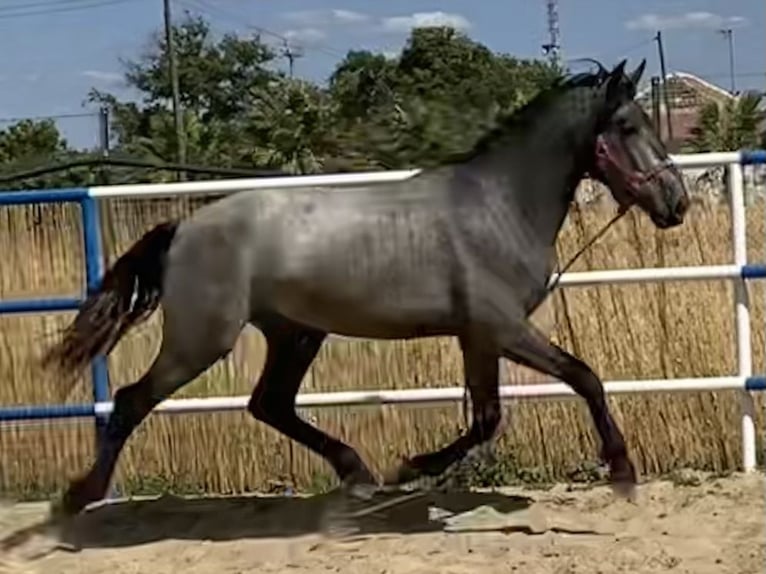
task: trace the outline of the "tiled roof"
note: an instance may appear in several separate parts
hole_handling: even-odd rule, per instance
[[[668,73],[666,78],[668,90],[671,97],[671,106],[675,108],[686,107],[697,107],[701,104],[711,101],[723,102],[737,97],[726,90],[692,74],[681,72]],[[637,98],[642,104],[646,103],[650,105],[651,93],[651,85],[647,84],[638,93]]]
[[[689,73],[681,72],[674,72],[667,75],[667,85],[670,97],[671,119],[673,130],[673,142],[668,142],[671,149],[675,150],[691,136],[691,131],[696,125],[700,108],[711,101],[721,104],[736,97],[726,90]],[[641,105],[651,113],[651,85],[649,84],[638,92],[637,99]],[[661,137],[667,141],[666,115],[664,109],[664,101],[661,101]]]

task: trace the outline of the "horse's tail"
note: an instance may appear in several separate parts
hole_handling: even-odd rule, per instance
[[[147,232],[107,270],[98,289],[86,298],[73,321],[64,331],[63,341],[49,350],[43,360],[44,365],[55,364],[72,375],[83,368],[98,354],[108,354],[126,332],[133,326],[147,319],[159,305],[162,293],[166,256],[178,227],[178,221],[167,221],[156,226]]]

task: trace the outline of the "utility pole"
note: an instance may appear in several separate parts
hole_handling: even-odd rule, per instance
[[[186,164],[186,144],[185,131],[183,123],[182,111],[180,105],[180,94],[177,59],[176,49],[173,32],[171,4],[171,0],[163,0],[164,4],[164,17],[165,37],[168,55],[168,71],[171,84],[172,98],[172,105],[174,117],[174,126],[176,134],[176,142],[177,160],[179,164]],[[185,180],[185,172],[178,171],[178,180]]]
[[[733,96],[736,92],[735,77],[734,45],[733,42],[733,30],[730,28],[720,30],[719,31],[728,41],[729,68],[730,76],[730,90]]]
[[[651,81],[651,93],[652,115],[652,119],[655,129],[658,134],[661,134],[661,116],[660,87],[660,78],[656,76],[652,76]]]
[[[558,10],[558,0],[546,0],[547,12],[547,18],[549,38],[549,43],[542,45],[544,53],[548,56],[551,63],[554,67],[559,68],[561,63],[561,55],[559,19]]]
[[[101,106],[98,113],[99,125],[100,146],[102,155],[105,158],[109,156],[110,150],[109,109],[105,106]],[[98,179],[100,185],[109,185],[109,178],[107,170],[103,166],[98,169]]]
[[[294,73],[294,66],[295,60],[304,56],[303,50],[299,47],[291,47],[286,38],[283,43],[282,56],[288,60],[289,77],[292,78]]]
[[[661,70],[663,99],[664,99],[666,117],[668,142],[673,140],[673,133],[671,115],[670,97],[668,87],[668,81],[667,72],[665,64],[665,57],[662,39],[662,32],[658,31],[656,34],[655,39],[657,43]]]
[[[109,114],[109,109],[104,106],[99,108],[98,116],[99,120],[99,134],[100,146],[102,154],[105,157],[109,156],[110,150],[110,137]]]

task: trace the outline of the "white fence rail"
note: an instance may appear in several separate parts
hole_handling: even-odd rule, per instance
[[[741,392],[742,414],[741,425],[743,452],[742,468],[748,472],[756,465],[755,408],[751,391],[760,389],[759,379],[752,379],[752,359],[750,313],[743,270],[747,266],[745,205],[743,183],[743,155],[739,152],[716,152],[671,156],[675,164],[682,168],[726,166],[729,172],[728,180],[730,205],[732,210],[732,235],[734,247],[734,261],[732,265],[596,271],[564,273],[559,283],[560,287],[589,286],[604,284],[725,279],[735,281],[736,342],[737,343],[737,377],[706,379],[683,379],[667,381],[632,381],[604,383],[608,393],[707,390],[737,389]],[[364,174],[345,174],[208,182],[178,183],[158,185],[134,185],[90,188],[93,197],[139,197],[231,192],[257,188],[294,188],[312,186],[363,186],[409,179],[421,170],[402,170]],[[396,403],[403,404],[459,401],[463,400],[463,389],[454,387],[408,391],[361,391],[354,393],[326,393],[298,396],[298,405],[308,407]],[[248,397],[220,397],[205,399],[167,401],[159,408],[165,412],[193,412],[245,407]],[[503,386],[503,397],[563,397],[571,394],[571,390],[563,384]],[[753,278],[763,276],[757,271],[750,274]]]
[[[673,156],[674,162],[682,168],[725,166],[728,170],[728,194],[732,211],[732,234],[734,249],[734,262],[728,265],[650,269],[633,269],[564,273],[559,284],[563,288],[610,284],[668,281],[724,280],[734,281],[736,322],[737,374],[725,377],[660,380],[606,381],[605,387],[608,394],[659,392],[734,390],[741,394],[741,427],[743,454],[742,467],[746,472],[754,469],[756,464],[755,411],[752,391],[766,390],[766,378],[753,377],[750,314],[745,280],[766,277],[766,266],[747,265],[745,208],[742,164],[764,163],[764,152],[727,152]],[[387,172],[228,180],[204,182],[93,187],[86,190],[90,198],[140,198],[235,192],[258,188],[281,189],[315,186],[358,187],[405,180],[416,175],[419,169]],[[299,394],[298,407],[354,406],[388,404],[433,404],[463,400],[464,388],[460,386],[441,388]],[[169,399],[159,405],[157,411],[163,413],[205,412],[242,409],[246,406],[249,396],[189,399]],[[501,390],[503,399],[564,398],[573,396],[571,389],[562,383],[503,386]],[[97,399],[89,413],[102,416],[111,412],[112,402]],[[33,417],[17,415],[14,420]]]

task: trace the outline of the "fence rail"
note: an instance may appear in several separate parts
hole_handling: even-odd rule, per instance
[[[742,165],[766,164],[766,150],[711,153],[671,156],[675,164],[682,168],[726,166],[729,175],[727,184],[732,212],[732,234],[734,245],[734,263],[727,265],[678,267],[653,269],[626,269],[563,273],[559,286],[567,288],[597,285],[669,281],[728,280],[735,283],[737,374],[725,377],[616,381],[604,383],[607,394],[654,392],[692,392],[734,390],[741,393],[743,454],[742,467],[746,472],[754,469],[756,461],[753,391],[766,391],[766,376],[753,376],[749,305],[745,281],[766,278],[766,264],[748,264],[746,254],[746,228]],[[51,190],[16,191],[0,191],[0,206],[52,203],[79,203],[82,212],[86,267],[86,293],[96,289],[102,275],[103,255],[97,199],[168,197],[203,194],[225,194],[256,188],[281,189],[320,186],[349,188],[406,180],[420,173],[420,169],[383,172],[227,180],[182,183],[125,185]],[[300,393],[297,398],[297,407],[304,408],[398,404],[430,405],[463,400],[463,386],[408,390],[378,390],[325,393]],[[0,422],[88,417],[95,418],[98,433],[103,429],[113,406],[105,357],[99,356],[92,363],[93,403],[73,405],[29,405],[0,408]],[[246,407],[249,396],[166,400],[156,408],[159,413],[184,413],[241,410]],[[77,309],[82,298],[58,298],[23,300],[0,300],[0,314],[70,311]],[[560,399],[574,397],[573,391],[563,383],[501,386],[501,397],[505,399]]]

